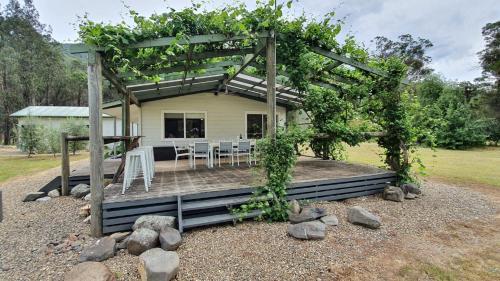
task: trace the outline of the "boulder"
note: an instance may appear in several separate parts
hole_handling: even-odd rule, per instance
[[[127,249],[129,237],[131,236],[129,236],[127,237],[116,245],[117,250]]]
[[[160,231],[159,238],[160,244],[162,249],[168,251],[174,251],[180,246],[182,242],[182,238],[179,231],[176,229],[169,227],[165,227]]]
[[[48,196],[52,198],[55,198],[60,196],[60,193],[58,189],[55,189],[53,190],[49,192],[48,191]]]
[[[162,228],[167,227],[175,227],[175,222],[176,218],[171,216],[146,215],[138,218],[135,222],[133,226],[133,230],[136,230],[140,228],[148,228],[157,232],[160,232]]]
[[[407,193],[404,198],[409,200],[416,199],[417,197],[417,195],[412,193]]]
[[[128,252],[133,255],[139,255],[148,250],[157,247],[159,243],[158,240],[158,236],[159,236],[157,232],[151,229],[147,228],[138,228],[129,236],[127,246]]]
[[[418,185],[413,183],[406,183],[401,186],[402,189],[405,194],[410,193],[417,194],[415,195],[420,195],[422,192]]]
[[[44,197],[42,197],[35,200],[37,202],[46,202],[51,200],[53,198],[46,196]]]
[[[166,281],[171,280],[176,277],[179,270],[179,265],[180,261],[178,256],[176,252],[170,251],[165,251],[159,248],[155,248],[149,250],[145,252],[140,255],[140,260],[138,266],[138,270],[142,280],[153,281]]]
[[[308,207],[306,207],[298,214],[289,213],[289,220],[292,224],[316,220],[322,217],[327,215],[326,213],[326,209],[322,208]]]
[[[321,222],[317,221],[311,221],[307,222],[304,222],[296,224],[292,224],[288,225],[288,234],[293,237],[304,240],[321,240],[325,238],[326,232],[326,225]]]
[[[380,227],[381,225],[381,221],[379,217],[371,213],[363,208],[358,206],[350,207],[347,211],[348,221],[354,224],[361,225],[369,228],[376,229]]]
[[[31,192],[27,194],[23,200],[23,202],[26,202],[35,201],[35,200],[45,196],[45,193],[43,192]]]
[[[338,223],[338,218],[334,215],[328,215],[321,218],[320,217],[320,221],[329,226],[337,226],[339,222]]]
[[[114,256],[116,248],[116,244],[115,240],[109,237],[105,237],[98,240],[94,245],[84,248],[79,258],[79,262],[92,261],[103,261],[110,258]]]
[[[70,194],[75,197],[77,198],[81,198],[85,196],[90,193],[90,189],[89,185],[85,184],[79,184],[72,188]]]
[[[64,280],[67,281],[115,281],[116,279],[114,275],[107,266],[99,262],[84,262],[77,265],[70,271],[65,275]]]
[[[130,235],[132,233],[129,231],[125,232],[117,232],[110,235],[109,237],[113,239],[117,242],[120,242]]]
[[[79,212],[79,216],[82,217],[88,217],[90,215],[91,205],[89,204],[86,205],[80,208]]]
[[[289,202],[289,209],[292,215],[293,214],[299,214],[301,211],[301,207],[298,201],[294,199]]]
[[[84,200],[86,201],[90,201],[91,199],[91,194],[90,193],[86,195],[85,194]]]
[[[405,194],[404,194],[403,190],[399,187],[393,186],[387,186],[384,190],[383,194],[383,198],[386,200],[398,202],[402,202],[404,199]]]

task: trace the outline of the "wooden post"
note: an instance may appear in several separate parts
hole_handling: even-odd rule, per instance
[[[276,138],[276,77],[276,40],[274,30],[270,31],[270,37],[267,38],[266,45],[266,58],[267,92],[267,133],[272,139]]]
[[[122,104],[122,132],[123,136],[130,136],[130,95],[127,93],[128,94],[123,97]],[[127,141],[123,141],[122,145],[122,157],[124,157],[126,151],[129,143]]]
[[[67,138],[68,134],[66,132],[62,132],[64,133],[61,133],[61,195],[64,196],[68,196],[69,194],[69,186],[70,166],[69,159],[68,142]]]
[[[88,64],[88,89],[89,121],[90,127],[89,134],[90,146],[89,144],[90,154],[90,175],[91,197],[91,235],[95,237],[101,237],[103,234],[102,219],[102,203],[104,195],[103,184],[104,177],[103,162],[103,148],[104,144],[103,140],[102,123],[102,64],[99,52],[90,52]]]
[[[3,220],[3,205],[2,196],[2,192],[0,189],[0,222],[4,221]]]

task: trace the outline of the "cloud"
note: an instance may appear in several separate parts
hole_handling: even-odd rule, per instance
[[[500,8],[497,0],[468,1],[464,0],[311,0],[302,0],[294,5],[294,12],[300,14],[303,10],[308,15],[317,17],[331,11],[335,10],[338,17],[345,20],[345,24],[343,34],[350,33],[354,34],[357,40],[369,47],[373,47],[370,41],[376,36],[380,35],[395,39],[399,35],[407,33],[411,34],[415,37],[427,38],[433,42],[434,46],[429,53],[433,60],[432,67],[450,79],[471,80],[479,76],[481,71],[476,53],[484,47],[480,29],[487,23],[499,20]],[[73,26],[77,21],[77,15],[81,16],[87,13],[92,20],[110,22],[119,22],[126,18],[127,11],[122,2],[136,10],[141,14],[148,15],[156,11],[161,12],[168,6],[179,8],[190,5],[190,1],[186,0],[88,0],[84,1],[50,0],[35,0],[34,2],[40,13],[42,22],[50,24],[53,29],[53,36],[60,41],[73,41],[77,39],[77,34]],[[217,0],[211,5],[220,6],[227,1]],[[244,0],[250,6],[254,6],[255,0]],[[9,0],[0,0],[2,4],[6,4]]]

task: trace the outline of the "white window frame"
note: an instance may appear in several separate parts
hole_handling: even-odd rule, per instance
[[[245,139],[248,139],[248,130],[247,132],[248,124],[248,115],[253,114],[266,115],[267,117],[267,112],[263,111],[245,111],[245,116],[244,120],[245,126],[245,132],[244,130],[245,135]],[[267,124],[263,124],[263,126],[267,126]],[[263,134],[263,138],[265,137]]]
[[[204,138],[188,138],[190,139],[206,139],[208,134],[208,126],[207,115],[208,117],[207,111],[198,111],[184,110],[186,111],[180,110],[162,110],[161,113],[161,131],[160,129],[161,134],[160,139],[165,140],[189,140],[186,137],[186,114],[194,113],[197,114],[204,114],[204,118],[205,136]],[[166,138],[165,135],[165,114],[167,113],[182,113],[184,116],[183,121],[184,133],[184,137],[182,138]]]

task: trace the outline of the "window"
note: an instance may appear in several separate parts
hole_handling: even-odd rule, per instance
[[[206,118],[205,113],[164,113],[164,138],[205,138],[205,124]]]
[[[263,138],[266,134],[267,120],[267,115],[265,114],[247,114],[246,117],[246,133],[247,139],[259,139]]]

